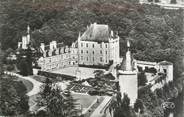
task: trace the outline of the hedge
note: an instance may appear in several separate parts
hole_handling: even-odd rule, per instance
[[[73,80],[77,78],[75,76],[71,76],[62,74],[54,73],[43,71],[38,71],[38,75],[44,76],[47,77],[57,79],[55,78],[60,78],[64,80]]]

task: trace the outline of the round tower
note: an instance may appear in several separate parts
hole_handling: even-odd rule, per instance
[[[130,43],[128,39],[127,44],[127,46],[128,50],[127,50],[125,59],[124,60],[125,64],[122,65],[124,65],[124,69],[122,69],[118,71],[120,91],[123,99],[124,92],[126,94],[127,94],[130,99],[130,105],[133,106],[138,96],[138,84],[137,71],[133,71],[131,54],[130,49]]]

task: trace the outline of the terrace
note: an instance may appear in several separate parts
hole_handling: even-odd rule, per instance
[[[57,70],[49,71],[53,73],[63,74],[76,77],[81,79],[85,79],[90,77],[94,78],[94,71],[97,70],[105,70],[103,69],[90,68],[82,67],[69,67],[65,68]]]

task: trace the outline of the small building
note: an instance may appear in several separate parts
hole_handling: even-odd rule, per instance
[[[115,63],[119,63],[119,50],[119,38],[118,34],[113,32],[108,25],[93,23],[95,24],[91,24],[88,28],[88,25],[86,30],[81,36],[79,33],[78,41],[79,59],[79,65],[96,66],[103,66],[109,64],[109,61],[113,61]]]
[[[138,60],[134,60],[134,68],[137,69],[138,72],[138,68],[141,68],[142,70],[151,69],[155,69],[156,73],[164,73],[166,76],[166,80],[167,82],[172,81],[173,81],[173,63],[166,61],[156,62],[142,61]]]
[[[136,60],[134,59],[133,63],[134,61],[134,69],[137,69],[137,71],[140,67],[141,70],[149,69],[153,68],[157,70],[159,69],[158,63],[156,62],[144,61]]]
[[[168,84],[169,81],[173,81],[173,63],[166,61],[162,61],[158,63],[159,68],[159,72],[166,74],[166,81]]]

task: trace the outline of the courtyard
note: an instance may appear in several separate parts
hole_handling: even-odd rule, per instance
[[[54,73],[63,74],[71,76],[76,76],[78,78],[83,79],[90,78],[90,77],[94,78],[94,73],[92,73],[96,70],[102,70],[106,71],[103,69],[92,68],[82,67],[68,67],[66,68],[61,69],[50,71],[50,72]]]

